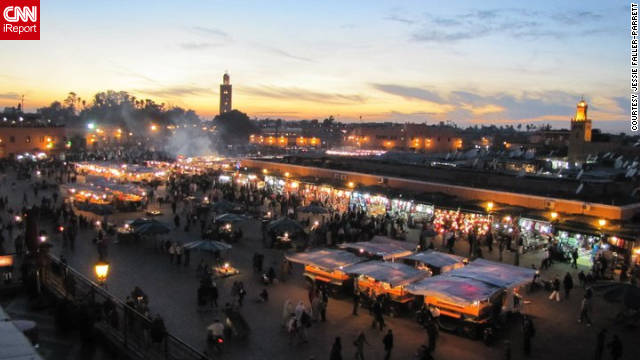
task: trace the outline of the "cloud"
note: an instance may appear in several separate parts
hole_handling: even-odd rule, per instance
[[[226,32],[222,30],[216,28],[200,26],[193,26],[195,27],[191,28],[197,32],[202,33],[208,35],[213,35],[218,37],[227,39],[231,36]]]
[[[407,18],[395,15],[392,15],[385,17],[382,19],[390,21],[397,22],[409,25],[413,25],[415,22],[416,21]]]
[[[415,99],[428,101],[441,103],[443,101],[441,97],[436,93],[432,91],[416,87],[410,87],[401,85],[389,84],[371,84],[375,89],[394,95],[402,97],[406,99]]]
[[[205,94],[213,94],[213,91],[209,88],[193,86],[173,86],[175,87],[170,87],[147,89],[139,89],[134,91],[149,95],[168,98],[177,97],[188,96],[186,95],[195,96]]]
[[[280,49],[272,47],[265,47],[265,49],[273,54],[278,55],[283,57],[300,61],[309,62],[314,61],[310,58],[305,57],[292,54]]]
[[[16,100],[21,96],[17,93],[13,92],[8,92],[4,93],[0,93],[0,99],[7,100]]]
[[[363,103],[367,100],[360,95],[351,94],[329,93],[318,92],[310,90],[292,87],[260,86],[262,87],[246,87],[239,90],[244,93],[256,96],[275,99],[292,100],[299,100],[318,103],[329,104],[344,104]]]
[[[180,47],[185,50],[201,50],[218,47],[222,46],[222,44],[205,42],[184,42],[179,44]]]
[[[583,35],[595,35],[612,31],[613,29],[603,28],[601,22],[603,16],[594,12],[586,11],[541,12],[524,9],[503,8],[487,10],[476,10],[453,16],[439,16],[432,14],[426,14],[423,20],[414,22],[408,25],[416,25],[411,35],[411,39],[418,42],[449,43],[498,35],[506,36],[517,39],[525,39],[532,40],[546,38],[561,39],[572,37],[577,33]]]

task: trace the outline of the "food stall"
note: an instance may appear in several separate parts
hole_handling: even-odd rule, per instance
[[[405,264],[401,263],[394,263],[382,261],[368,261],[349,266],[343,268],[343,271],[348,274],[355,275],[355,281],[354,286],[361,292],[368,294],[370,298],[374,298],[380,295],[388,295],[393,302],[404,304],[410,303],[414,300],[414,296],[406,291],[405,287],[409,284],[427,277],[427,273]]]
[[[430,276],[442,274],[455,269],[462,268],[467,260],[465,258],[455,255],[432,250],[427,250],[425,251],[409,255],[401,258],[406,264],[411,265],[422,271],[426,271]]]
[[[338,289],[350,288],[352,284],[351,279],[343,270],[344,267],[359,263],[367,260],[347,251],[331,249],[322,249],[314,251],[290,254],[285,256],[287,260],[296,263],[304,264],[304,271],[303,276],[312,284],[319,282],[330,285],[331,288]]]
[[[548,243],[553,232],[553,227],[551,223],[545,219],[525,215],[520,217],[518,221],[518,224],[520,228],[520,233],[523,240],[523,245],[526,250],[540,248]]]
[[[504,295],[504,289],[478,280],[454,276],[450,273],[427,278],[413,283],[406,286],[406,291],[411,294],[423,297],[425,305],[437,307],[440,312],[439,323],[441,328],[457,333],[461,333],[473,338],[477,338],[485,327],[490,325],[495,312],[499,311]]]
[[[369,241],[338,244],[339,247],[352,252],[360,256],[376,259],[393,261],[394,259],[410,255],[415,249],[415,244],[402,241],[394,240],[384,236],[375,236]]]
[[[513,311],[513,299],[518,293],[520,287],[532,281],[537,270],[480,259],[476,259],[466,266],[451,271],[443,275],[436,276],[408,285],[406,290],[415,295],[423,295],[425,304],[439,307],[441,314],[441,321],[444,328],[452,327],[474,338],[478,336],[483,327],[490,325],[495,318],[503,311]],[[442,322],[442,320],[451,320],[450,325]]]
[[[358,209],[365,212],[371,216],[376,216],[385,215],[389,206],[390,201],[386,196],[380,195],[372,195],[368,192],[364,192],[354,191],[351,196],[350,201],[350,209]]]

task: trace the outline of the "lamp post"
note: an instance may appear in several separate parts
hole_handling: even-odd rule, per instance
[[[99,285],[107,287],[106,286],[106,282],[109,272],[110,268],[110,264],[104,260],[100,260],[94,264],[94,271]]]

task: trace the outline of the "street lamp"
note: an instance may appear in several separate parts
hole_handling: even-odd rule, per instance
[[[110,268],[110,264],[108,262],[101,260],[99,260],[94,266],[94,271],[97,278],[99,284],[103,286],[106,281],[109,273]]]

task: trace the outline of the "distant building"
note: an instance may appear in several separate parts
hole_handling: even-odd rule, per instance
[[[36,153],[43,152],[49,154],[59,152],[63,150],[67,140],[65,128],[60,126],[0,126],[0,158],[12,157],[24,153]]]
[[[230,83],[230,78],[228,73],[223,74],[223,84],[220,85],[220,102],[219,106],[220,106],[219,114],[221,115],[232,110],[232,86]]]
[[[354,146],[365,149],[386,150],[398,150],[420,152],[447,152],[462,149],[463,145],[463,141],[456,129],[448,126],[429,126],[425,124],[386,124],[372,124],[355,126],[346,139],[346,145]]]

